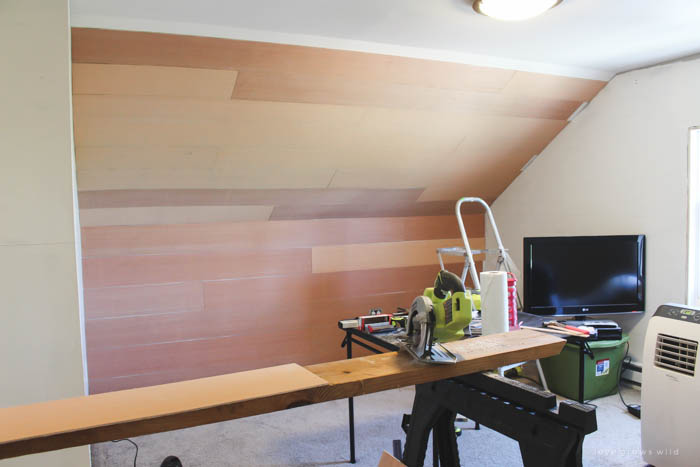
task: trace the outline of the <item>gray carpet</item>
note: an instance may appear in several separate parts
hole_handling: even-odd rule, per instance
[[[180,457],[185,467],[224,466],[325,466],[346,464],[349,458],[347,415],[347,400],[341,400],[238,420],[189,429],[134,438],[140,447],[137,465],[141,467],[158,467],[163,458],[171,454]],[[410,412],[414,392],[412,387],[355,398],[358,466],[376,466],[382,450],[392,451],[392,439],[404,439],[400,425],[402,414]],[[597,400],[598,431],[587,437],[584,443],[584,466],[645,466],[640,455],[640,422],[626,412],[617,395]],[[462,465],[495,466],[522,466],[517,442],[486,428],[476,431],[472,430],[473,422],[460,424],[465,430],[458,440]],[[92,445],[92,460],[95,467],[117,467],[133,465],[134,448],[128,442],[110,443]],[[623,393],[628,403],[639,402],[640,392],[633,388],[624,388]],[[431,465],[429,455],[425,465]]]

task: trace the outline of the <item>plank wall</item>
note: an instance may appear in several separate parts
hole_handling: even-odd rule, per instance
[[[91,393],[156,384],[292,362],[310,364],[343,358],[337,320],[362,314],[377,306],[389,311],[406,306],[433,281],[438,270],[435,248],[461,244],[453,211],[456,198],[469,195],[493,201],[517,175],[520,167],[543,148],[566,124],[566,118],[606,83],[597,81],[363,53],[274,44],[121,31],[73,29],[73,95],[77,170],[83,246],[88,366]],[[484,219],[478,211],[467,212],[467,229],[474,248],[483,245]]]

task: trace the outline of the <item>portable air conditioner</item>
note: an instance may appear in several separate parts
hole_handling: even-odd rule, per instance
[[[641,425],[643,458],[647,463],[659,467],[700,465],[700,441],[696,430],[700,423],[700,379],[696,368],[698,345],[700,341],[700,309],[674,304],[666,304],[659,307],[649,322],[645,339],[643,360]]]

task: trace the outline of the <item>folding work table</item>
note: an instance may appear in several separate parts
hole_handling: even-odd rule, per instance
[[[519,442],[524,466],[564,466],[580,467],[582,463],[582,445],[585,436],[597,429],[595,408],[570,401],[562,401],[557,408],[556,395],[495,375],[487,375],[479,373],[416,385],[416,394],[411,415],[404,416],[402,426],[407,435],[405,451],[396,453],[408,467],[423,466],[429,434],[433,432],[433,465],[460,466],[454,426],[456,415],[461,414],[475,421],[477,430],[481,423]],[[377,347],[392,351],[398,348],[395,334],[372,334],[351,328],[345,330],[345,336],[341,345],[346,347],[348,360],[352,358],[352,345],[356,344],[374,353],[382,353]],[[350,448],[350,462],[355,463],[354,412],[354,402],[352,396],[348,399]]]

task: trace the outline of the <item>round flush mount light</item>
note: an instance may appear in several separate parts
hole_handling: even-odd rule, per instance
[[[476,12],[496,19],[508,21],[516,21],[528,19],[539,15],[560,3],[563,0],[474,0],[473,4],[473,8]]]

